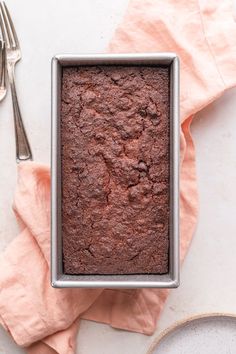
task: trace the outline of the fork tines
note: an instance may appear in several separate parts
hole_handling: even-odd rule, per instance
[[[17,35],[10,14],[6,5],[4,1],[0,1],[0,24],[2,32],[2,37],[6,44],[6,48],[19,48],[19,43]]]

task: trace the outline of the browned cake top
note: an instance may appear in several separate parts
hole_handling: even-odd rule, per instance
[[[168,272],[169,228],[169,69],[161,67],[129,66],[92,66],[86,67],[64,68],[62,82],[61,126],[62,152],[62,222],[64,270],[68,274],[115,274],[146,273],[164,273]]]

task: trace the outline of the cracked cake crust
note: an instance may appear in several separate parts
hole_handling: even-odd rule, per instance
[[[63,68],[61,116],[62,170],[62,228],[64,273],[69,274],[127,274],[164,273],[168,272],[169,230],[169,72],[167,67],[135,66],[84,66],[84,67]]]

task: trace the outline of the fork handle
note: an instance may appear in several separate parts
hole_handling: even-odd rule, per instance
[[[15,77],[14,73],[15,65],[11,63],[8,63],[7,68],[8,66],[8,71],[9,81],[11,89],[12,100],[14,116],[15,135],[16,149],[16,160],[18,163],[22,161],[31,160],[32,160],[32,154],[30,146],[24,126],[19,106],[18,101],[15,82]]]

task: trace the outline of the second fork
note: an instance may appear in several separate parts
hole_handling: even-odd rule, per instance
[[[4,43],[1,39],[0,41],[0,101],[1,101],[5,98],[7,90],[6,85],[6,54],[5,41]]]
[[[0,2],[0,24],[2,32],[3,39],[6,45],[6,50],[7,68],[12,97],[13,108],[14,114],[15,132],[16,144],[16,158],[17,162],[29,160],[32,160],[32,155],[30,146],[24,126],[19,106],[16,89],[15,82],[15,77],[14,72],[16,63],[21,59],[21,54],[20,47],[16,32],[10,15],[6,5],[4,2]]]

